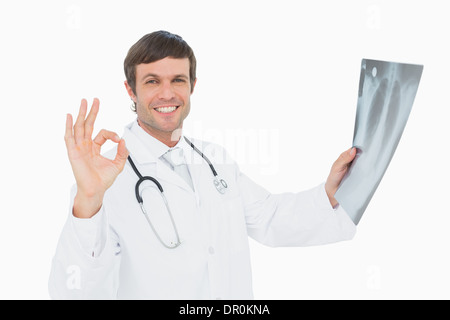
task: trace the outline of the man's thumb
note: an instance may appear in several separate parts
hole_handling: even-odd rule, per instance
[[[122,168],[124,164],[125,163],[129,153],[128,152],[128,151],[125,144],[125,140],[123,139],[121,139],[118,145],[116,157],[115,156],[114,162],[118,163]]]

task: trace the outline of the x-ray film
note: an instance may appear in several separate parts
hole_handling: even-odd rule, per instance
[[[359,86],[357,109],[353,140],[353,145],[357,150],[357,154],[334,196],[356,225],[358,224],[377,188],[393,156],[399,142],[407,121],[416,95],[423,69],[422,65],[407,64],[363,59],[361,65],[361,74]]]

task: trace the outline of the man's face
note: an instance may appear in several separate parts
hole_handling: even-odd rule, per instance
[[[190,109],[190,96],[193,90],[190,85],[189,72],[189,62],[188,58],[182,59],[167,58],[147,64],[140,64],[136,66],[136,96],[133,93],[130,87],[126,84],[127,89],[131,97],[136,103],[138,120],[140,125],[149,133],[156,138],[164,142],[168,139],[175,140],[179,138],[172,138],[172,133],[176,130],[182,128],[183,121],[189,113]]]

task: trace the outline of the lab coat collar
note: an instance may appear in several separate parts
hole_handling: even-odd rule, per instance
[[[127,148],[132,156],[133,160],[135,159],[138,163],[142,164],[154,162],[157,162],[161,156],[171,149],[178,147],[182,148],[185,153],[188,149],[185,147],[189,147],[185,141],[184,136],[182,136],[175,146],[171,148],[166,145],[149,134],[141,128],[136,120],[126,126],[124,131],[123,138],[125,139]]]
[[[141,165],[152,163],[156,163],[156,176],[159,178],[164,179],[181,187],[192,192],[191,187],[176,173],[164,163],[161,161],[160,156],[167,152],[170,148],[158,140],[147,133],[138,125],[137,120],[136,120],[126,126],[124,130],[123,139],[125,140],[126,146],[133,161]],[[185,140],[183,134],[176,146],[182,148],[184,153],[185,159],[189,169],[195,187],[195,183],[198,178],[199,172],[199,168],[196,166],[190,165],[195,152]],[[143,171],[141,174],[146,175]]]

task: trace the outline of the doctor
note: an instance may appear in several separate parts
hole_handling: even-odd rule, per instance
[[[352,239],[356,230],[355,226],[333,197],[355,153],[354,148],[343,152],[333,165],[326,182],[310,190],[297,193],[271,194],[248,178],[230,158],[224,149],[217,145],[185,137],[182,132],[183,122],[190,112],[190,98],[196,83],[196,61],[193,51],[181,37],[165,31],[159,31],[146,35],[130,48],[124,63],[126,89],[134,104],[138,119],[127,126],[121,139],[114,131],[102,130],[92,139],[94,125],[99,109],[99,100],[95,98],[89,111],[87,101],[83,99],[74,124],[71,114],[67,115],[65,141],[76,184],[72,190],[69,214],[56,249],[49,281],[49,291],[52,298],[59,299],[249,299],[253,298],[248,236],[268,246],[300,246],[317,245]],[[100,155],[100,148],[109,139],[118,145],[104,155]]]

